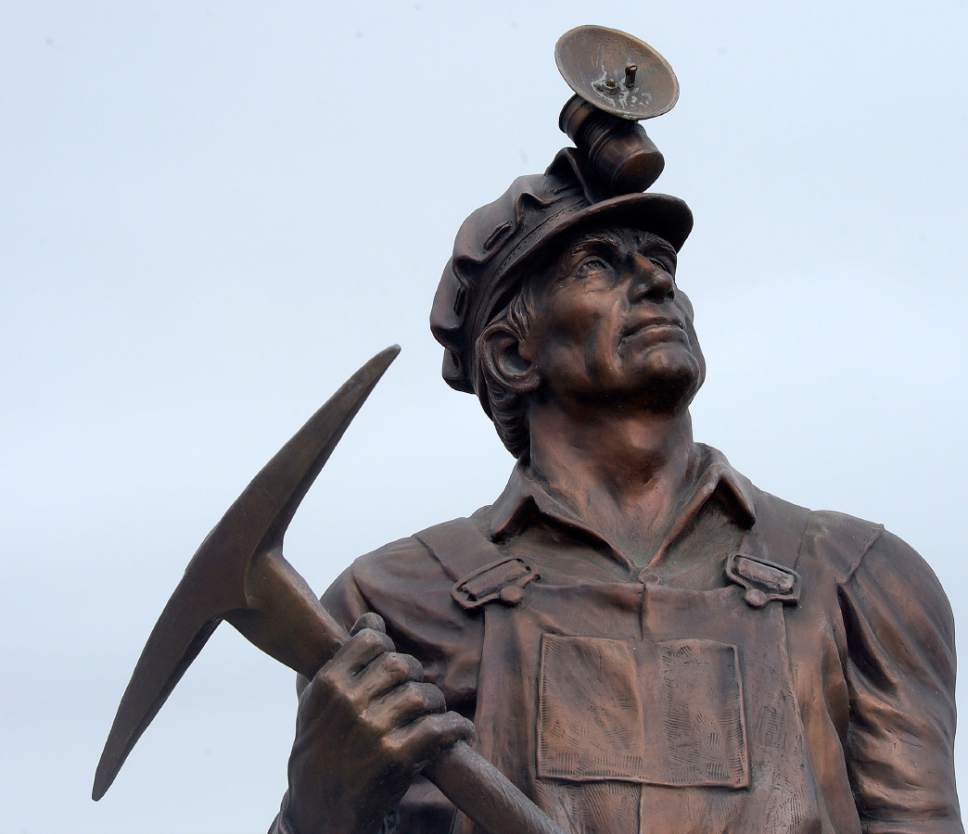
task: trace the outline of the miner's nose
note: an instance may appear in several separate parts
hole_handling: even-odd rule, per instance
[[[672,275],[649,259],[640,255],[635,255],[632,264],[632,276],[629,289],[630,300],[634,302],[649,301],[660,303],[664,301],[671,301],[675,296],[675,284]]]

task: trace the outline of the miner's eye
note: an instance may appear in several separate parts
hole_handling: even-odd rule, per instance
[[[611,266],[606,260],[598,256],[593,256],[583,259],[574,272],[580,277],[585,277],[610,270]]]
[[[651,257],[649,260],[656,266],[664,271],[674,278],[675,276],[675,263],[664,257]]]

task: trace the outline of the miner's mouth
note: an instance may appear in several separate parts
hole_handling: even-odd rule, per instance
[[[679,338],[685,335],[684,327],[677,319],[665,317],[652,317],[634,323],[623,329],[622,336],[623,341],[634,336],[643,335],[649,335],[657,338],[668,337],[674,337]]]

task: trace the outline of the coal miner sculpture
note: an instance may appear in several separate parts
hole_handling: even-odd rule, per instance
[[[452,388],[476,395],[517,464],[504,491],[491,505],[384,546],[356,560],[318,600],[281,554],[285,528],[327,456],[393,357],[392,349],[374,358],[269,462],[202,545],[151,636],[120,706],[96,776],[95,797],[102,795],[136,741],[221,618],[301,674],[296,735],[288,767],[289,788],[271,830],[277,834],[468,834],[768,834],[954,834],[962,832],[953,766],[955,657],[953,618],[944,592],[922,557],[879,525],[834,512],[807,510],[758,490],[714,448],[694,442],[688,408],[706,375],[690,303],[676,274],[676,257],[693,227],[689,207],[679,198],[648,191],[664,161],[638,122],[672,108],[679,89],[670,66],[649,46],[616,30],[582,26],[564,35],[555,50],[560,71],[576,94],[561,111],[560,125],[575,144],[560,151],[543,174],[522,177],[462,224],[433,301],[430,327],[444,349],[443,377]]]

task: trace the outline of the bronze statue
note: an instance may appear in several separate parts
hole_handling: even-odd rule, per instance
[[[561,125],[577,146],[560,151],[544,174],[521,177],[498,199],[474,212],[461,226],[434,300],[430,327],[445,351],[442,375],[453,388],[476,395],[517,464],[506,489],[490,506],[399,540],[357,560],[318,601],[282,556],[284,529],[336,442],[395,354],[392,348],[370,361],[267,465],[204,542],[151,636],[123,700],[97,772],[95,796],[103,794],[138,737],[221,618],[301,674],[296,736],[289,764],[289,788],[272,829],[276,834],[442,834],[449,832],[697,833],[954,834],[962,830],[953,768],[955,651],[950,605],[930,568],[910,547],[875,523],[796,506],[757,489],[716,450],[693,441],[689,408],[706,375],[690,302],[676,275],[676,256],[692,229],[690,208],[679,198],[646,191],[662,170],[662,157],[637,122],[672,108],[679,91],[670,67],[647,45],[612,30],[581,26],[558,42],[558,66],[577,94],[562,110]]]

